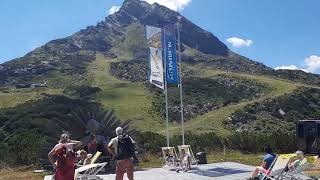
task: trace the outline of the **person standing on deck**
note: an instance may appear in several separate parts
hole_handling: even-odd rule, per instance
[[[116,137],[112,139],[108,145],[108,151],[112,154],[113,158],[117,160],[116,171],[116,180],[123,180],[124,173],[126,172],[129,180],[133,180],[133,173],[134,169],[133,158],[135,155],[134,142],[130,136],[123,133],[123,129],[121,127],[117,127],[119,128],[116,128]]]
[[[76,157],[75,152],[81,145],[80,141],[71,140],[68,134],[62,134],[60,137],[59,143],[49,152],[48,157],[48,158],[50,162],[53,166],[55,170],[54,180],[74,180],[75,166],[75,161]]]

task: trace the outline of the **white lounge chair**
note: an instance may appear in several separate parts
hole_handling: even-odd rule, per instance
[[[98,151],[97,151],[95,155],[93,156],[91,160],[91,164],[82,166],[76,169],[75,172],[74,179],[81,179],[88,178],[90,176],[94,176],[102,170],[107,164],[108,163],[95,163],[102,153]]]
[[[162,148],[164,167],[169,168],[173,168],[177,170],[178,170],[178,169],[180,165],[180,161],[177,155],[176,151],[174,147],[162,147]]]
[[[267,179],[274,180],[278,179],[284,172],[284,171],[288,164],[291,158],[294,157],[294,154],[284,154],[282,155],[278,155],[275,159],[273,163],[271,165],[268,171],[269,173],[262,173],[261,178],[259,179],[263,180]]]
[[[92,164],[86,165],[76,169],[75,172],[74,179],[77,180],[88,179],[90,177],[96,176],[107,164],[107,162],[103,163]]]
[[[304,175],[303,171],[307,170],[308,169],[312,168],[318,157],[319,156],[309,156],[300,161],[298,166],[293,169],[292,169],[288,171],[278,178],[278,179],[282,180],[282,179],[301,180],[305,179],[306,176]]]
[[[191,164],[194,165],[198,164],[198,161],[195,157],[192,150],[190,145],[181,145],[179,146],[178,146],[180,157],[184,156],[183,155],[182,151],[183,151],[188,155],[190,156],[191,160]]]

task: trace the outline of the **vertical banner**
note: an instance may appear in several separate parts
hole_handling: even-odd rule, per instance
[[[156,27],[150,26],[146,26],[146,35],[148,43],[149,49],[149,63],[150,61],[149,82],[162,89],[164,89],[164,75],[162,55],[162,47],[161,49],[162,43],[161,41],[162,33],[161,29]]]
[[[177,58],[176,45],[176,39],[175,28],[174,24],[166,23],[164,26],[164,30],[163,35],[164,33],[163,40],[164,56],[166,63],[166,77],[167,83],[172,84],[177,84],[179,83],[178,76]]]

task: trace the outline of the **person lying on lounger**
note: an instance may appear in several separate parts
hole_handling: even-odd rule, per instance
[[[275,160],[276,156],[272,151],[272,150],[269,145],[266,145],[264,149],[266,154],[263,157],[263,161],[261,165],[261,166],[256,167],[256,168],[251,177],[247,179],[252,180],[253,180],[257,178],[260,173],[264,173],[266,174],[270,173],[268,172],[270,167],[274,160]]]
[[[86,165],[91,164],[91,162],[92,154],[88,154],[85,150],[81,150],[79,154],[79,161],[78,159],[77,166],[80,167]]]
[[[167,162],[175,163],[177,161],[176,157],[175,157],[169,153],[166,153],[165,156],[166,163]]]
[[[303,152],[298,150],[299,151],[295,151],[297,152],[295,153],[297,157],[296,158],[294,161],[290,162],[289,163],[285,170],[286,172],[296,170],[294,169],[298,168],[305,158]]]
[[[184,171],[187,171],[191,169],[191,157],[187,152],[186,154],[185,149],[181,149],[181,161],[184,168]]]

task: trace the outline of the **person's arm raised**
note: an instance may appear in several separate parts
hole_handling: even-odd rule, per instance
[[[70,139],[70,143],[74,144],[73,145],[73,149],[77,149],[82,145],[81,141],[71,140]]]

